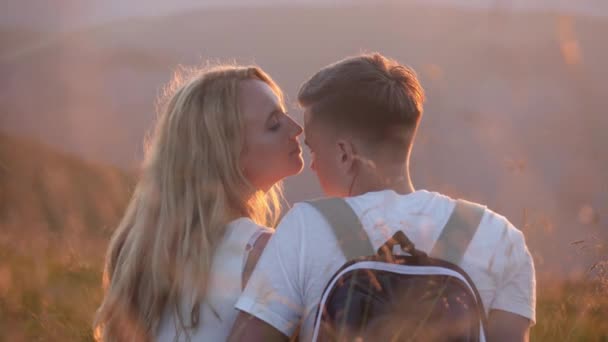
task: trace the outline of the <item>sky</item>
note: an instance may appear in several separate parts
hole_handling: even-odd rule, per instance
[[[169,1],[161,0],[8,0],[0,14],[0,26],[12,28],[23,28],[32,30],[55,31],[65,31],[131,17],[148,16],[156,16],[194,9],[199,9],[207,7],[232,7],[290,5],[340,6],[344,5],[374,3],[381,1],[389,3],[406,2],[472,8],[502,8],[510,10],[531,10],[535,9],[582,13],[600,16],[608,16],[608,0],[324,0],[175,0]]]

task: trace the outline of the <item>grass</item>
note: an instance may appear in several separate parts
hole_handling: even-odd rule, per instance
[[[102,298],[101,281],[103,259],[112,227],[116,226],[125,207],[133,185],[131,176],[111,167],[86,162],[57,152],[33,142],[0,134],[0,242],[0,341],[92,341],[91,325],[94,313]]]
[[[606,320],[608,316],[608,293],[602,279],[592,279],[567,282],[549,285],[543,288],[538,287],[537,323],[531,332],[531,341],[608,341],[608,325]]]
[[[10,284],[0,296],[0,341],[91,341],[92,337],[90,328],[94,311],[101,299],[101,265],[91,266],[80,264],[75,260],[59,261],[60,251],[49,251],[52,255],[44,265],[40,265],[40,260],[19,253],[9,246],[2,245],[2,266],[10,269]]]
[[[10,266],[12,286],[0,296],[0,341],[92,341],[92,332],[90,328],[94,312],[101,300],[101,264],[91,266],[80,264],[76,259],[60,261],[54,256],[42,267],[35,267],[36,261],[30,257],[18,254],[8,246],[0,246],[2,263]],[[531,332],[531,341],[608,341],[608,293],[603,282],[595,279],[566,282],[538,288],[537,323]]]

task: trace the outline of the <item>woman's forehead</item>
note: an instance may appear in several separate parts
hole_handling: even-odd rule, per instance
[[[239,108],[245,120],[249,122],[254,121],[265,121],[268,115],[278,110],[284,110],[279,98],[272,88],[266,83],[262,81],[253,79],[240,82],[239,87]]]
[[[248,106],[273,107],[281,106],[280,99],[272,88],[266,83],[260,80],[254,79],[250,79],[239,82],[239,96],[241,104]]]

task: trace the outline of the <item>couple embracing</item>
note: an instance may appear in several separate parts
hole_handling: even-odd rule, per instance
[[[397,236],[423,254],[432,255],[456,219],[462,202],[478,215],[456,259],[445,258],[466,275],[482,309],[483,330],[475,339],[494,341],[526,341],[535,318],[535,269],[523,235],[506,218],[478,204],[455,200],[439,193],[414,188],[410,176],[410,156],[423,110],[424,92],[413,69],[377,53],[349,57],[321,69],[301,85],[297,99],[304,112],[303,128],[286,113],[282,91],[267,73],[255,66],[217,66],[174,79],[150,139],[135,192],[109,245],[104,273],[105,295],[94,324],[96,338],[102,341],[285,341],[295,336],[304,342],[318,338],[315,328],[323,293],[334,276],[351,259],[350,251],[361,244],[373,254]],[[303,167],[302,151],[298,139],[301,135],[311,155],[311,164],[324,192],[354,223],[338,233],[332,217],[339,209],[322,210],[316,202],[295,203],[280,219],[281,180],[299,173]],[[408,340],[414,332],[404,328],[395,340]],[[452,340],[440,328],[432,340]],[[400,306],[411,312],[422,310],[410,302]],[[353,308],[346,299],[342,306]],[[380,330],[395,329],[388,324]]]

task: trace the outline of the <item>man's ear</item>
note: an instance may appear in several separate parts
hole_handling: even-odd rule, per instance
[[[337,159],[338,157],[338,164],[340,168],[343,173],[348,173],[353,169],[354,163],[357,158],[357,152],[355,147],[351,140],[343,139],[339,139],[337,142],[338,154]]]

